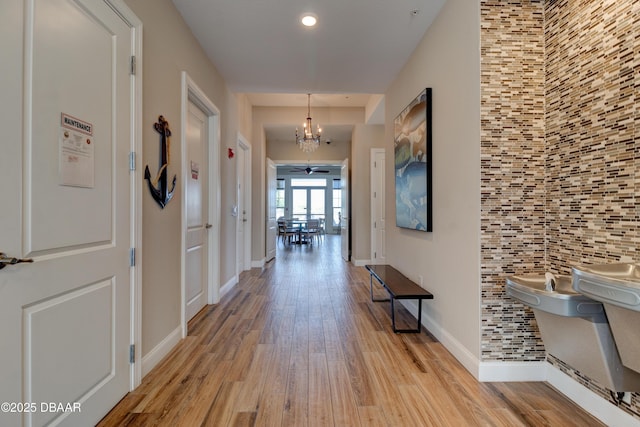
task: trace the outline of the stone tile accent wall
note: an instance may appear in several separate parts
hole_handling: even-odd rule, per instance
[[[640,227],[640,151],[640,0],[553,0],[493,1],[481,0],[481,121],[482,203],[481,207],[482,247],[482,360],[544,360],[545,354],[532,313],[505,295],[503,278],[508,274],[546,270],[569,274],[571,266],[581,263],[612,262],[623,260],[639,261]],[[612,400],[609,391],[555,357],[548,355],[548,361],[605,399]],[[621,404],[622,409],[640,419],[640,393],[633,393],[631,405]]]
[[[546,12],[546,121],[548,224],[548,262],[554,270],[569,273],[571,266],[582,263],[611,262],[637,259],[637,248],[640,242],[638,224],[638,202],[635,193],[640,189],[637,161],[639,146],[635,139],[639,137],[640,31],[640,2],[612,0],[588,1],[551,1]]]
[[[504,278],[511,274],[545,270],[544,104],[544,10],[542,1],[487,1],[481,1],[481,206],[482,360],[523,361],[544,360],[545,354],[532,311],[528,308],[506,296]]]
[[[547,259],[548,270],[570,274],[572,266],[582,263],[594,263],[639,260],[637,249],[640,243],[639,213],[640,169],[640,24],[640,0],[559,0],[546,2],[545,12],[546,66],[546,110],[545,119],[546,135]],[[606,399],[612,400],[608,391],[555,358],[549,357],[549,362]],[[640,418],[640,394],[634,392],[631,405],[621,404],[622,409]]]

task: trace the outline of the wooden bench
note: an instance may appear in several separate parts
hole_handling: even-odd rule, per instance
[[[412,333],[421,331],[422,299],[433,299],[433,295],[406,277],[392,266],[386,265],[366,265],[365,268],[370,272],[370,288],[371,298],[373,302],[390,301],[391,305],[391,314],[393,331],[396,333]],[[396,329],[395,316],[394,299],[418,299],[418,309],[417,328],[413,329]],[[390,296],[390,299],[374,299],[373,292],[373,277],[386,289]]]

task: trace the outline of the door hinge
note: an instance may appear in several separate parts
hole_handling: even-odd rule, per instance
[[[130,61],[130,74],[132,75],[136,75],[136,58],[135,56],[131,56]]]
[[[135,344],[131,344],[130,347],[129,356],[129,360],[130,364],[134,364],[135,362]]]
[[[377,222],[374,221],[374,229],[377,229]]]
[[[129,165],[130,171],[135,171],[136,169],[136,153],[134,152],[130,152],[129,157]]]
[[[130,267],[134,267],[135,265],[135,248],[130,248]]]

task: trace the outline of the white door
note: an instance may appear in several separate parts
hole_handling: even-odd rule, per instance
[[[341,250],[342,258],[346,261],[350,261],[350,222],[349,201],[350,203],[349,194],[349,173],[348,166],[349,162],[347,157],[342,163],[341,168],[341,179],[342,213],[340,225],[341,231]]]
[[[185,265],[185,287],[186,321],[190,320],[196,314],[207,304],[208,274],[207,258],[208,254],[208,231],[210,227],[207,223],[208,213],[207,209],[208,205],[208,118],[202,110],[189,100],[187,111],[186,138],[187,159],[189,168],[186,184],[185,199],[186,208]]]
[[[371,242],[372,244],[371,253],[372,264],[386,264],[386,250],[385,231],[386,227],[385,200],[385,149],[371,149],[371,223],[372,231]]]
[[[238,202],[237,233],[237,268],[237,274],[243,271],[250,269],[250,227],[248,219],[250,218],[250,184],[251,180],[250,173],[250,146],[244,140],[239,138],[238,142],[237,157],[237,168],[238,190],[237,198]]]
[[[130,59],[133,54],[133,31],[113,9],[101,0],[36,0],[23,7],[21,1],[3,2],[0,11],[2,74],[0,81],[0,126],[3,130],[0,161],[0,180],[3,184],[0,212],[0,251],[10,258],[32,258],[34,263],[9,265],[0,270],[0,402],[17,402],[16,412],[0,412],[0,426],[93,425],[125,395],[130,387],[131,299],[133,270],[130,265],[132,210],[131,201],[133,174],[129,170],[129,154],[133,147],[133,97]],[[49,402],[62,403],[64,409],[49,406]]]
[[[271,159],[267,158],[267,204],[266,209],[267,213],[266,224],[266,260],[269,261],[275,257],[276,253],[277,223],[276,218],[276,202],[277,180],[277,172],[275,163]]]

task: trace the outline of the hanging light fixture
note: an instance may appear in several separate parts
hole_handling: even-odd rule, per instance
[[[316,133],[314,136],[312,125],[312,119],[310,113],[310,99],[311,95],[309,92],[308,97],[308,113],[306,121],[303,125],[303,133],[299,135],[298,128],[296,128],[296,142],[301,150],[306,153],[314,152],[319,146],[321,135],[321,129],[318,124]]]

